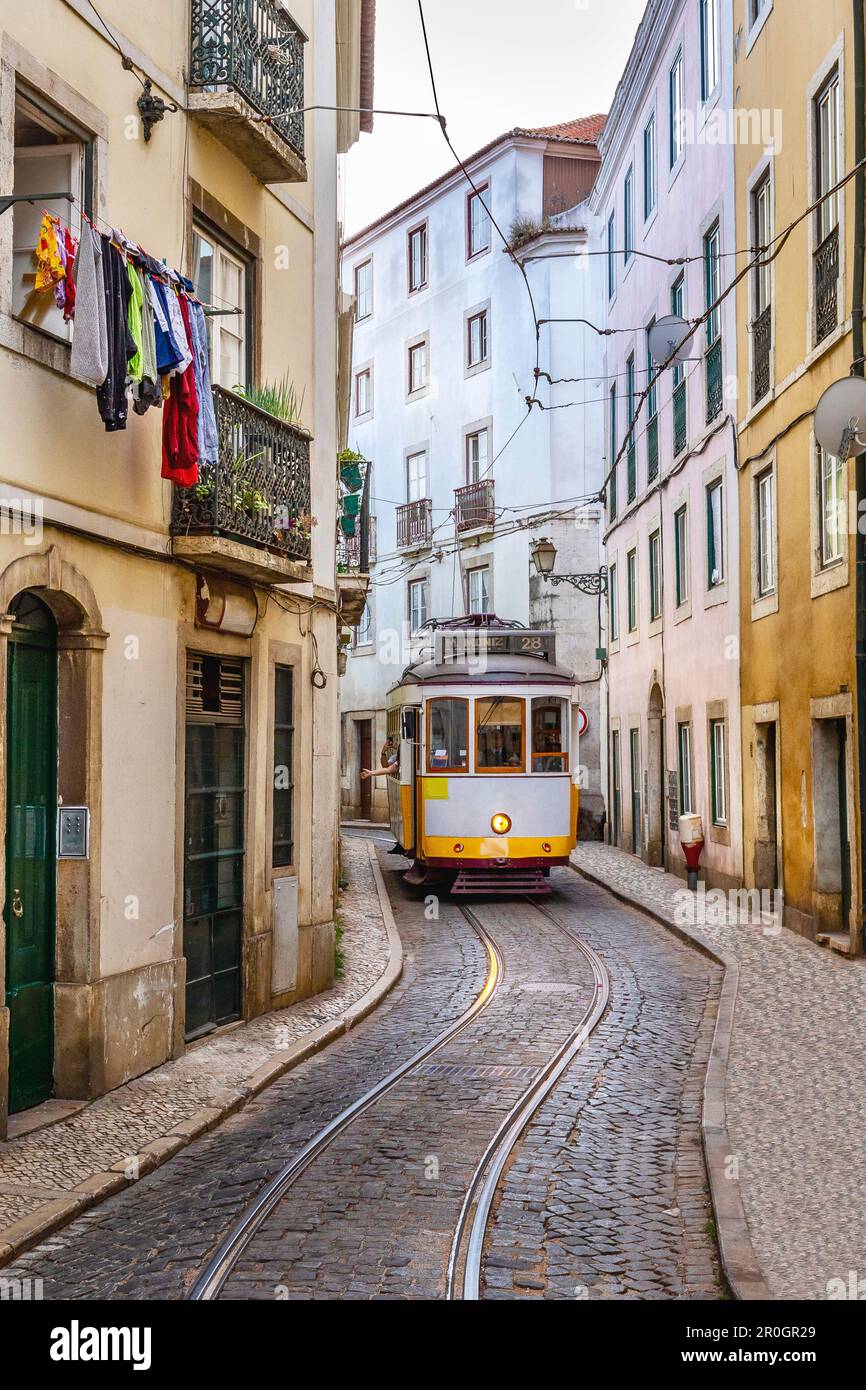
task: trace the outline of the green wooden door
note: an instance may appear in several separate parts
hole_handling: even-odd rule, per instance
[[[48,610],[28,594],[18,603],[19,616],[8,645],[8,753],[5,922],[6,934],[6,1001],[10,1011],[10,1113],[26,1109],[50,1097],[53,1087],[56,765],[56,642],[53,620]]]

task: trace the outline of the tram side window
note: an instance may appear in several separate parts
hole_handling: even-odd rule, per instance
[[[567,742],[568,704],[564,699],[553,697],[533,699],[532,708],[532,769],[534,773],[563,773],[568,771],[568,746]]]
[[[524,700],[502,696],[494,696],[476,700],[476,772],[500,771],[524,771]]]
[[[434,700],[428,704],[427,772],[455,772],[466,771],[468,764],[468,703],[466,699],[453,697]]]

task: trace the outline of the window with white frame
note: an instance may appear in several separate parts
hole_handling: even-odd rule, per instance
[[[222,243],[209,231],[195,226],[193,230],[193,258],[192,277],[203,302],[235,307],[239,312],[206,316],[212,384],[229,389],[248,384],[252,359],[252,315],[249,310],[250,267],[235,250]]]
[[[707,588],[711,590],[719,586],[725,579],[725,541],[723,485],[721,479],[717,479],[706,487],[707,553]]]
[[[704,102],[713,94],[718,83],[720,72],[720,35],[719,0],[699,0],[700,6],[701,76],[701,97]]]
[[[407,455],[406,460],[406,499],[409,503],[423,500],[429,497],[428,487],[427,450],[419,450]]]
[[[474,191],[469,194],[467,200],[467,229],[468,253],[470,258],[487,251],[490,246],[490,220],[486,205],[489,199],[489,185],[480,185],[477,193]]]
[[[689,598],[689,549],[688,508],[684,505],[675,510],[674,519],[675,602],[678,608],[683,606]]]
[[[650,611],[649,616],[651,623],[656,621],[662,616],[662,574],[661,541],[660,531],[656,530],[650,535],[648,546],[649,572],[649,593]]]
[[[627,616],[628,630],[631,634],[637,629],[638,619],[637,563],[637,550],[630,550],[626,556],[627,573],[626,577],[627,583]]]
[[[643,138],[643,167],[644,219],[648,220],[656,208],[657,190],[657,160],[655,112],[650,117],[644,129]]]
[[[772,233],[771,183],[769,169],[761,178],[752,193],[752,224],[753,246],[759,248],[769,247]],[[771,268],[767,256],[759,256],[753,272],[753,311],[756,320],[770,304]]]
[[[489,315],[486,309],[470,316],[467,320],[467,365],[470,369],[484,364],[488,361],[489,347]]]
[[[815,140],[815,196],[822,199],[816,210],[817,230],[817,241],[819,246],[839,224],[841,189],[825,197],[841,178],[840,160],[840,129],[839,76],[838,69],[834,69],[815,98],[814,105]]]
[[[487,614],[489,610],[490,572],[489,566],[480,566],[467,570],[469,613],[473,615],[480,614]]]
[[[355,646],[371,645],[373,638],[373,629],[372,610],[369,601],[365,605],[359,622],[355,632]]]
[[[410,292],[414,292],[426,286],[428,279],[428,230],[426,223],[408,232],[408,276]]]
[[[817,460],[819,503],[819,564],[822,569],[831,568],[844,558],[844,538],[847,521],[846,464],[819,447],[817,451]]]
[[[607,268],[608,298],[612,299],[616,291],[616,219],[615,212],[611,212],[607,226]]]
[[[692,780],[692,735],[691,724],[687,722],[680,722],[677,729],[678,774],[679,790],[679,815],[691,814],[694,810]]]
[[[355,416],[360,417],[369,414],[372,409],[372,368],[365,368],[355,374]]]
[[[356,266],[354,275],[355,285],[355,318],[358,323],[372,314],[373,262],[370,258]]]
[[[708,315],[706,324],[707,346],[713,345],[721,333],[721,306],[717,304],[721,289],[720,232],[720,222],[716,221],[704,237],[705,310],[710,311],[711,306],[716,305]]]
[[[776,582],[775,569],[775,538],[776,516],[775,471],[771,466],[755,478],[755,512],[756,554],[755,577],[758,597],[764,597],[774,591]]]
[[[489,431],[486,426],[469,432],[466,436],[466,483],[470,484],[478,482],[484,478],[487,473],[489,462]]]
[[[684,274],[680,274],[671,288],[671,314],[681,318],[685,316],[685,281]],[[685,365],[677,361],[673,368],[673,386],[675,390],[685,379]]]
[[[669,71],[668,86],[669,128],[669,165],[672,170],[676,167],[683,152],[685,139],[684,122],[684,68],[682,47],[677,52]]]
[[[623,235],[624,239],[623,254],[624,265],[628,263],[632,256],[634,248],[634,179],[633,170],[631,166],[626,173],[623,192]]]
[[[410,629],[412,636],[416,634],[427,624],[428,614],[428,588],[426,579],[410,581],[408,588],[408,601]]]
[[[727,733],[726,721],[722,719],[712,719],[710,723],[711,803],[712,821],[714,825],[723,826],[727,824]]]
[[[408,352],[408,390],[410,395],[426,389],[428,382],[428,344],[426,339],[410,345]]]

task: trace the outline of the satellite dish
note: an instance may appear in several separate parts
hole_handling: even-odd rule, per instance
[[[866,451],[866,380],[860,377],[850,376],[834,383],[821,395],[815,412],[814,423],[815,436],[820,446],[827,453],[843,462]]]
[[[679,363],[688,360],[693,336],[693,330],[690,324],[680,316],[671,314],[659,319],[650,329],[648,335],[648,346],[650,355],[657,366],[666,363],[673,353],[673,362]]]

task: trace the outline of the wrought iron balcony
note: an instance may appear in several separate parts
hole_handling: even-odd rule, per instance
[[[304,106],[304,48],[306,37],[281,4],[271,0],[190,0],[189,111],[240,157],[262,182],[297,181],[307,178],[304,160],[304,116],[299,114]]]
[[[649,484],[658,477],[659,463],[658,415],[653,415],[647,425],[647,478]]]
[[[721,413],[724,402],[723,364],[722,341],[719,336],[708,349],[705,356],[706,380],[706,423],[710,424]]]
[[[397,548],[401,550],[406,549],[416,549],[430,544],[432,537],[432,499],[426,498],[413,501],[397,507],[396,511],[397,527]]]
[[[354,537],[340,536],[338,543],[337,564],[342,571],[357,571],[363,573],[368,572],[369,566],[377,561],[377,520],[375,516],[364,517],[362,512],[359,529]],[[366,548],[364,533],[366,525]]]
[[[772,306],[768,304],[751,325],[753,349],[753,404],[759,403],[770,391],[770,364],[772,333]]]
[[[686,447],[688,438],[686,382],[684,378],[675,388],[673,394],[674,452],[675,457],[682,453]]]
[[[457,531],[492,528],[495,523],[494,494],[494,479],[484,479],[455,490],[455,512]]]
[[[174,488],[171,527],[174,552],[205,560],[209,564],[257,578],[305,577],[311,551],[310,436],[218,385],[213,390],[220,453],[216,464],[199,466],[199,482],[191,488]]]
[[[816,333],[816,345],[836,329],[838,322],[839,239],[838,224],[825,238],[815,252],[814,258]]]

